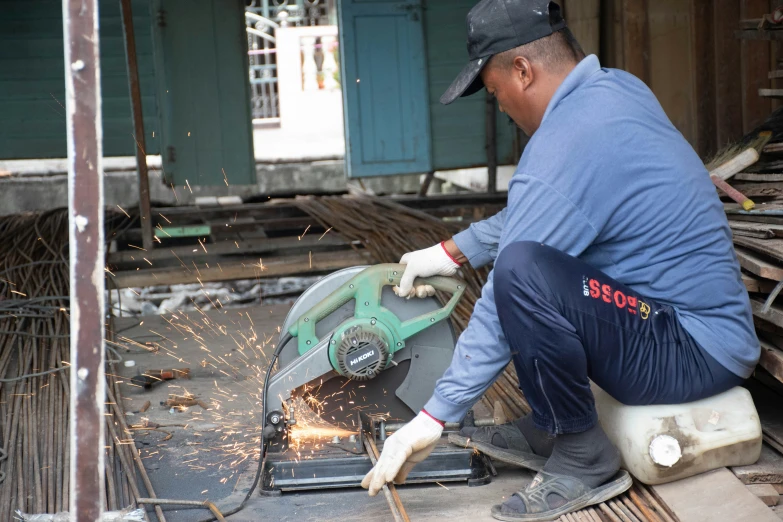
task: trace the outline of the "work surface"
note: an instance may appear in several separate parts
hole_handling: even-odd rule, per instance
[[[128,424],[135,426],[134,436],[157,496],[163,498],[214,501],[223,512],[239,504],[251,482],[256,469],[257,441],[260,425],[260,396],[262,377],[290,304],[117,319],[113,329],[118,342],[131,351],[120,349],[124,361],[120,365]],[[399,487],[400,496],[412,520],[438,520],[469,521],[491,520],[490,508],[523,487],[533,478],[531,473],[516,468],[498,467],[499,474],[489,485],[470,488],[463,482]],[[284,494],[278,497],[264,497],[254,494],[245,509],[226,519],[235,522],[274,519],[286,521],[325,520],[356,521],[387,521],[391,516],[383,494],[371,499],[365,491],[357,488]],[[773,520],[777,518],[730,473],[726,472],[687,479],[663,488],[674,505],[686,499],[680,518],[681,522],[712,520],[762,520],[743,516],[754,510]],[[147,390],[129,383],[131,376],[151,370],[189,367],[192,378],[170,380]],[[169,522],[196,521],[209,517],[204,509],[166,507],[164,511]],[[204,410],[199,404],[179,409],[160,406],[172,395],[194,396],[210,409]],[[724,511],[715,498],[704,493],[703,481],[719,481],[725,496],[721,505],[732,507]],[[151,403],[147,412],[139,412],[146,400]]]
[[[119,342],[132,352],[120,351],[124,359],[120,370],[125,382],[122,386],[129,424],[140,426],[160,425],[159,431],[135,430],[136,445],[140,450],[156,494],[160,498],[211,500],[226,511],[241,500],[255,470],[255,441],[260,424],[260,379],[290,305],[275,305],[233,309],[116,319],[114,329]],[[413,520],[490,520],[490,507],[524,486],[532,477],[530,473],[512,468],[499,468],[499,474],[490,485],[470,488],[464,483],[453,483],[400,487],[400,496]],[[244,510],[227,519],[235,522],[265,519],[292,520],[389,520],[390,513],[383,494],[371,499],[361,488],[283,494],[279,497],[261,497],[255,494]],[[146,371],[169,368],[191,368],[191,379],[174,379],[145,390],[127,383],[132,376]],[[159,405],[171,395],[196,395],[210,409],[206,411],[196,404],[181,411]],[[201,520],[209,515],[205,510],[166,507],[165,512],[169,522]],[[146,413],[139,412],[146,400],[152,403]],[[140,345],[156,348],[155,352],[145,351]],[[133,361],[133,366],[125,367],[125,361]],[[163,441],[169,432],[172,439]]]

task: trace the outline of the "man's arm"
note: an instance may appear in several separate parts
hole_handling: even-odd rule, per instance
[[[504,227],[507,212],[507,208],[505,208],[495,215],[482,221],[471,224],[469,228],[457,234],[452,238],[453,246],[460,254],[462,260],[457,259],[460,263],[469,262],[472,267],[478,268],[496,260],[500,240]]]
[[[451,364],[437,384],[433,396],[425,406],[426,411],[442,421],[459,421],[475,402],[498,377],[510,360],[510,350],[499,323],[494,297],[493,273],[491,272],[478,300],[467,328],[459,338]],[[513,180],[509,193],[508,213],[502,236],[498,242],[501,247],[517,241],[535,241],[547,244],[573,256],[581,254],[596,238],[597,232],[582,211],[558,191],[537,179],[522,176]]]

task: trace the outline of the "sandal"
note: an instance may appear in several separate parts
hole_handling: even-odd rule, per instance
[[[535,454],[519,429],[512,422],[501,425],[479,428],[469,437],[456,433],[450,433],[448,439],[450,443],[464,447],[470,447],[479,451],[494,459],[510,464],[536,471],[542,470],[547,458]],[[492,444],[494,435],[499,435],[506,441],[507,449]]]
[[[517,497],[525,506],[525,513],[515,511],[507,505],[508,501],[501,505],[494,506],[491,511],[493,518],[504,521],[526,521],[530,522],[555,520],[565,514],[606,501],[628,490],[632,484],[632,478],[626,470],[620,470],[610,481],[592,490],[577,478],[540,471],[525,490],[514,493],[511,498]],[[563,505],[554,508],[549,505],[548,497],[553,494],[567,500]]]

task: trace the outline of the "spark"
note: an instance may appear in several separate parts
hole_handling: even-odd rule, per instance
[[[329,231],[331,231],[333,227],[329,227],[319,238],[319,242]]]
[[[116,206],[130,219],[131,217],[121,206],[117,204]]]
[[[303,236],[304,237],[308,230],[309,230],[310,226],[311,225],[307,225],[307,226],[302,235],[300,236],[298,236],[298,240],[302,241],[301,240]]]
[[[186,178],[186,184],[188,188],[192,195],[193,192],[191,186],[190,187],[189,182]]]

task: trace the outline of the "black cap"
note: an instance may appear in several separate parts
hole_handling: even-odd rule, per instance
[[[440,99],[441,104],[449,104],[461,96],[468,96],[481,90],[484,86],[480,76],[480,72],[492,56],[550,35],[566,26],[558,5],[548,0],[482,0],[469,11],[466,18],[468,38],[467,45],[470,62],[463,69]]]

